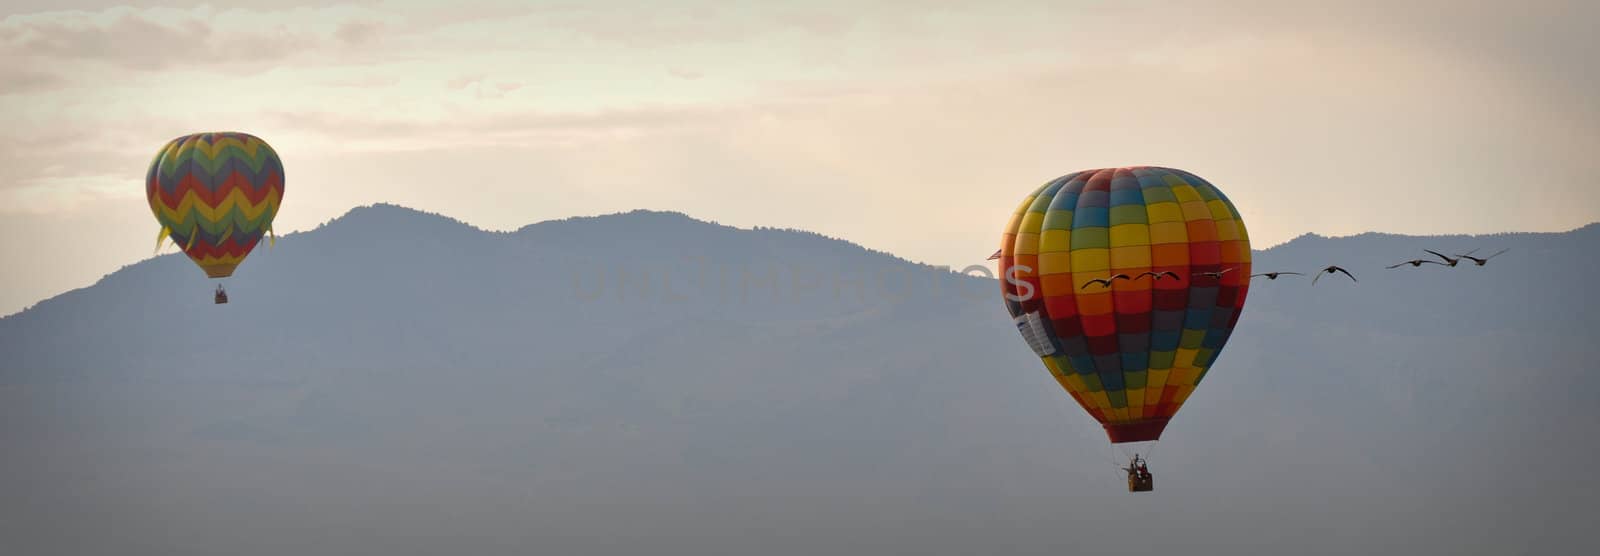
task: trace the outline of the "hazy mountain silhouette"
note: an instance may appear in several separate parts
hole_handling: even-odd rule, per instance
[[[1052,382],[1009,323],[995,284],[806,232],[733,229],[673,213],[643,212],[538,223],[510,233],[486,232],[445,217],[379,204],[257,250],[228,283],[233,303],[213,307],[206,278],[179,254],[164,254],[0,320],[0,421],[7,447],[0,459],[0,542],[27,554],[985,554],[1147,554],[1533,553],[1586,544],[1600,484],[1582,465],[1597,455],[1596,299],[1586,286],[1600,262],[1600,224],[1558,234],[1420,237],[1368,234],[1345,238],[1306,236],[1256,253],[1256,272],[1345,266],[1361,279],[1256,278],[1239,327],[1207,381],[1178,416],[1152,459],[1158,489],[1143,496],[1123,492],[1102,432]],[[1511,250],[1485,266],[1383,269],[1426,248],[1447,252]]]

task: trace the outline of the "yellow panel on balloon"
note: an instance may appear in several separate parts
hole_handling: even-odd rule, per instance
[[[1194,361],[1198,354],[1198,349],[1179,348],[1174,359],[1173,368],[1192,367]]]
[[[1125,422],[1130,420],[1129,413],[1127,408],[1113,408],[1111,412],[1115,420],[1121,422]]]
[[[1111,268],[1109,251],[1105,249],[1093,248],[1089,249],[1080,249],[1071,252],[1071,261],[1073,272],[1105,271]]]
[[[1187,221],[1212,221],[1211,214],[1205,202],[1196,200],[1181,203],[1182,210]]]
[[[1040,212],[1026,212],[1023,217],[1020,227],[1021,231],[1036,232],[1042,227],[1044,217],[1044,213]]]
[[[1079,375],[1075,373],[1064,373],[1064,379],[1073,391],[1080,392],[1085,392],[1088,390],[1087,386]]]
[[[1182,210],[1177,202],[1159,202],[1147,206],[1147,220],[1152,224],[1167,222],[1184,222]]]
[[[1154,392],[1158,392],[1168,383],[1171,370],[1167,369],[1151,369],[1147,371],[1147,388]]]
[[[1071,234],[1069,230],[1044,230],[1040,236],[1040,243],[1039,250],[1041,253],[1064,252],[1070,251]]]
[[[1148,245],[1138,245],[1125,247],[1113,247],[1110,251],[1110,260],[1114,269],[1146,268],[1151,266],[1151,253]]]
[[[1188,242],[1188,236],[1186,223],[1180,222],[1164,222],[1149,225],[1150,238],[1152,244],[1180,244]]]
[[[1201,197],[1198,193],[1191,185],[1184,184],[1172,185],[1170,188],[1175,198],[1181,203],[1185,203],[1197,201],[1202,201]]]
[[[1232,213],[1228,208],[1226,204],[1220,200],[1211,200],[1206,203],[1213,220],[1231,220],[1233,217]]]
[[[1071,256],[1069,252],[1046,252],[1040,254],[1038,260],[1039,268],[1037,269],[1041,275],[1062,274],[1071,273],[1073,269]]]
[[[1136,224],[1125,224],[1115,225],[1110,228],[1110,244],[1112,248],[1135,246],[1148,246],[1150,242],[1149,225],[1141,223]]]
[[[1104,390],[1094,392],[1090,392],[1089,396],[1097,408],[1105,410],[1111,409],[1111,403]]]
[[[1217,223],[1217,235],[1219,241],[1227,241],[1239,239],[1239,232],[1237,226],[1233,225],[1231,218],[1229,219],[1219,219]]]

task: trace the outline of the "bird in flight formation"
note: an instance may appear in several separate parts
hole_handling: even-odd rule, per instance
[[[1428,253],[1440,258],[1443,262],[1425,259],[1414,259],[1387,266],[1387,270],[1409,265],[1414,268],[1426,264],[1454,267],[1463,259],[1472,261],[1476,266],[1484,266],[1489,260],[1506,252],[1508,247],[1486,257],[1480,258],[1472,256],[1476,249],[1450,257],[1436,251],[1423,249]],[[1135,280],[1150,276],[1154,281],[1169,277],[1181,281],[1180,275],[1170,271],[1147,271],[1134,278],[1124,274],[1116,274],[1107,278],[1089,280],[1079,289],[1087,289],[1090,285],[1097,284],[1108,288],[1117,280]],[[1347,270],[1336,265],[1330,265],[1320,270],[1312,280],[1314,286],[1323,274],[1342,273],[1358,284],[1356,277]],[[1196,277],[1206,277],[1218,280],[1227,273],[1237,269],[1237,267],[1231,267],[1218,271],[1192,273]],[[1274,271],[1250,275],[1251,278],[1263,276],[1275,281],[1280,275],[1290,275],[1305,276],[1302,272]]]
[[[1164,277],[1170,277],[1175,280],[1181,280],[1181,278],[1175,273],[1169,271],[1155,272],[1147,271],[1134,278],[1137,279],[1147,276],[1152,276],[1154,280],[1158,281]]]
[[[1425,249],[1423,250],[1438,257],[1444,261],[1445,266],[1455,267],[1460,261],[1461,254],[1454,258],[1448,257],[1435,251]],[[1476,249],[1465,254],[1469,255],[1478,250]]]
[[[1085,289],[1090,285],[1098,283],[1103,285],[1105,287],[1110,287],[1113,281],[1120,279],[1127,280],[1131,279],[1128,275],[1119,273],[1104,279],[1096,279],[1090,280],[1083,285],[1080,289]]]
[[[1331,274],[1335,272],[1340,272],[1351,278],[1355,282],[1359,282],[1356,278],[1346,270],[1336,265],[1331,265],[1321,270],[1313,280],[1312,285],[1316,285],[1315,284],[1322,274]]]
[[[1509,248],[1503,249],[1487,257],[1481,259],[1473,257],[1468,254],[1460,255],[1460,257],[1471,260],[1478,266],[1483,266],[1491,259],[1509,250]]]
[[[1482,266],[1491,259],[1509,250],[1508,248],[1499,251],[1492,255],[1480,259],[1472,256],[1476,249],[1450,257],[1436,251],[1424,249],[1424,251],[1437,257],[1444,262],[1422,259],[1414,259],[1391,265],[1385,268],[1392,269],[1408,265],[1412,267],[1419,267],[1424,264],[1433,264],[1450,267],[1455,267],[1463,259],[1470,260],[1478,266]],[[1323,274],[1343,273],[1353,281],[1359,282],[1353,274],[1341,267],[1335,265],[1331,265],[1318,272],[1312,282],[1313,286]],[[1270,280],[1276,280],[1279,275],[1288,274],[1300,275],[1300,273],[1279,271],[1255,274],[1250,277],[1266,276]]]
[[[1447,256],[1439,252],[1428,249],[1422,250],[1437,257],[1444,262],[1441,262],[1429,260],[1417,259],[1400,263],[1387,267],[1391,269],[1409,264],[1413,267],[1417,267],[1424,263],[1431,264],[1437,264],[1442,266],[1453,267],[1457,266],[1463,259],[1470,260],[1478,266],[1483,266],[1492,258],[1509,250],[1509,248],[1498,251],[1492,255],[1482,258],[1473,257],[1472,255],[1477,249],[1462,254],[1458,254],[1453,257]]]
[[[1442,263],[1437,261],[1422,259],[1414,259],[1409,261],[1405,261],[1397,264],[1386,267],[1388,269],[1394,269],[1408,264],[1414,267],[1418,267],[1423,264],[1434,264],[1444,266],[1455,266],[1451,264]]]
[[[1236,269],[1236,267],[1230,267],[1221,271],[1211,272],[1201,272],[1192,274],[1195,276],[1202,276],[1215,279],[1219,279],[1225,274]]]
[[[1177,274],[1169,271],[1163,271],[1159,272],[1147,271],[1135,277],[1129,277],[1128,275],[1119,273],[1104,279],[1095,279],[1087,281],[1080,289],[1087,289],[1088,286],[1094,284],[1100,284],[1104,287],[1110,287],[1115,280],[1135,280],[1150,276],[1155,280],[1159,280],[1164,277],[1170,277],[1175,280],[1182,280]]]

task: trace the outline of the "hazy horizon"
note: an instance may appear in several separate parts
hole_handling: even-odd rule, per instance
[[[813,233],[820,233],[809,229],[757,225],[746,227],[733,225],[699,217],[691,213],[679,210],[658,210],[642,208],[592,215],[572,215],[533,222],[500,230],[479,225],[452,215],[391,202],[381,201],[353,207],[349,211],[385,206],[401,208],[438,216],[457,222],[474,229],[488,232],[511,231],[540,224],[579,219],[616,216],[643,211],[680,214],[693,220],[745,230],[753,230],[766,228],[798,230]],[[1413,237],[1493,236],[1510,234],[1555,233],[1569,232],[1600,224],[1599,220],[1567,229],[1548,231],[1520,230],[1508,230],[1476,234],[1449,233],[1427,234],[1399,234],[1385,230],[1368,230],[1344,234],[1332,235],[1306,232],[1266,246],[1253,241],[1252,249],[1256,251],[1268,250],[1300,237],[1310,236],[1333,239],[1346,238],[1368,234],[1384,234]],[[993,274],[995,264],[975,255],[964,261],[958,261],[954,264],[912,259],[901,254],[884,251],[850,238],[834,238],[891,255],[918,264],[947,267],[957,272],[972,266],[984,267]],[[106,276],[100,276],[87,284],[70,286],[37,299],[24,301],[14,308],[0,307],[0,317],[12,315],[34,304],[69,290],[90,286]],[[158,252],[138,261],[130,261],[127,265],[167,255],[181,255],[180,251],[169,242]],[[326,225],[351,212],[348,211],[316,226]],[[283,235],[294,236],[311,230],[300,230]],[[116,269],[106,270],[107,276]]]

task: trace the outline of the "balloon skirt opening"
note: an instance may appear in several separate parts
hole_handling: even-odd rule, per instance
[[[210,279],[231,277],[237,265],[235,264],[220,264],[216,265],[200,265]]]
[[[1153,441],[1158,439],[1171,418],[1157,418],[1125,423],[1103,424],[1112,444]]]

